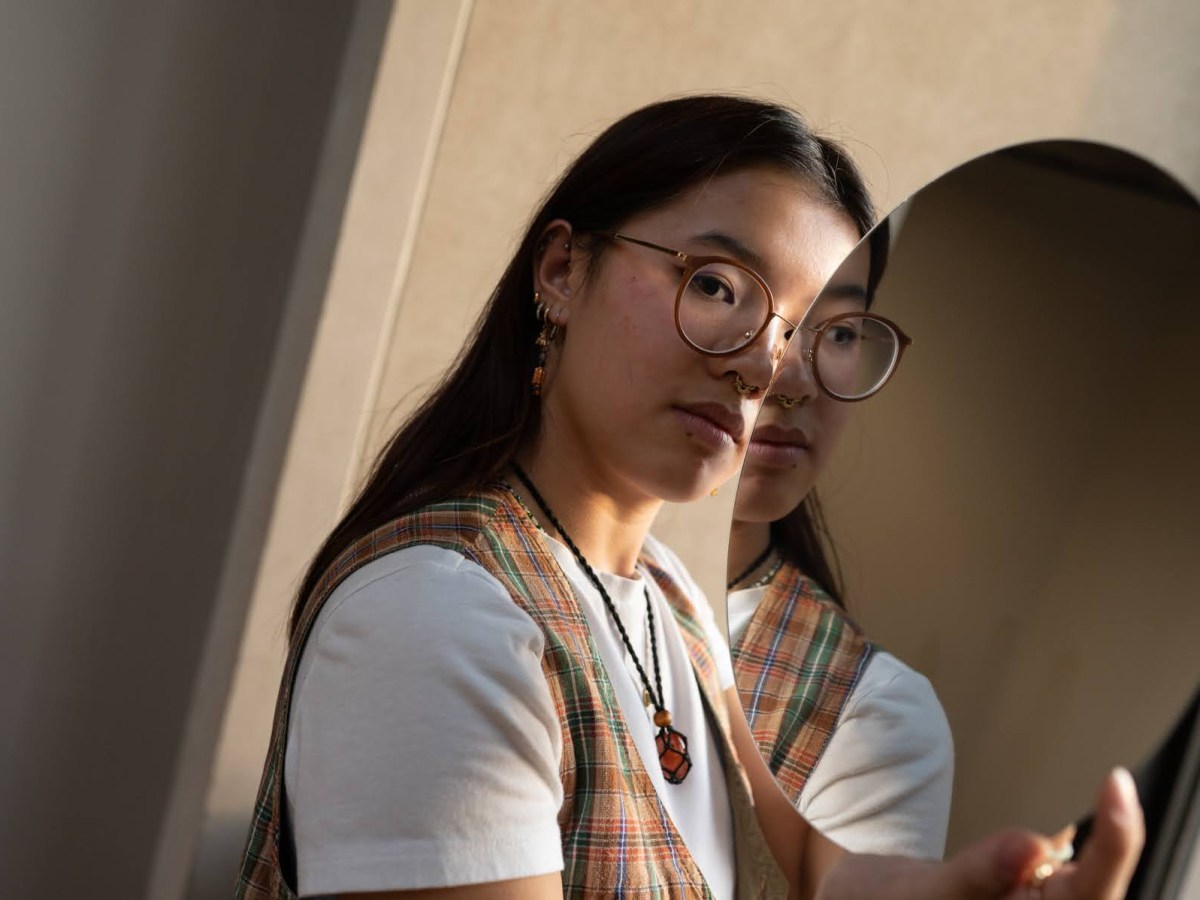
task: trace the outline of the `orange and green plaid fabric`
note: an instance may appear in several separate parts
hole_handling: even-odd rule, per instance
[[[564,857],[563,894],[570,897],[710,897],[709,889],[659,799],[627,729],[616,698],[571,587],[537,531],[504,485],[498,485],[480,494],[435,504],[395,521],[362,538],[335,561],[303,608],[295,641],[285,664],[272,735],[236,894],[245,900],[294,898],[294,869],[284,836],[282,778],[291,695],[300,654],[322,605],[339,583],[357,569],[384,554],[419,544],[439,546],[462,554],[496,577],[520,606],[539,624],[545,637],[542,665],[563,727],[561,773],[565,800],[558,816]],[[765,849],[741,775],[724,732],[718,741],[730,788],[740,855],[739,897],[774,895],[779,886],[777,870],[764,861]],[[696,669],[698,680],[713,717],[724,711],[711,654],[681,590],[667,592]]]
[[[746,629],[732,648],[736,683],[755,740],[784,791],[794,805],[829,742],[840,715],[874,651],[857,624],[820,587],[791,564],[785,563],[767,588]]]

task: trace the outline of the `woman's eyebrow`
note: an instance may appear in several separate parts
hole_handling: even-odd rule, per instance
[[[867,290],[862,284],[851,282],[827,284],[818,295],[814,302],[820,302],[826,300],[856,300],[866,304],[867,300]]]
[[[765,259],[740,240],[724,232],[712,230],[692,237],[694,241],[712,243],[722,248],[730,255],[762,274],[767,267]]]

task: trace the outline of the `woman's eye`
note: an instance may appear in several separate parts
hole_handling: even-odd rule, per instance
[[[860,334],[854,327],[847,325],[835,325],[829,329],[826,335],[826,340],[837,346],[850,346],[857,342],[860,338]]]
[[[703,273],[697,273],[692,280],[692,286],[704,297],[710,299],[732,304],[735,299],[732,287],[720,277]]]

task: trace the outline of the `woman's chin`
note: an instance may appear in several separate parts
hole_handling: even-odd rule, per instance
[[[738,492],[733,515],[735,521],[753,523],[768,523],[782,519],[802,503],[812,486],[808,481],[801,485],[792,484],[778,478],[778,473],[773,477],[764,477],[746,470],[737,486]]]
[[[694,502],[715,494],[733,490],[736,485],[737,471],[736,467],[702,466],[689,473],[676,469],[666,478],[660,480],[658,494],[664,501],[672,503],[687,503]]]

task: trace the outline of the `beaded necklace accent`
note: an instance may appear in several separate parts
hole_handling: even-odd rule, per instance
[[[743,581],[752,573],[767,561],[774,549],[773,544],[769,542],[767,546],[759,556],[737,576],[727,582],[727,591],[733,590],[737,584]]]
[[[672,727],[672,718],[665,704],[657,646],[653,608],[647,585],[643,587],[649,628],[651,657],[655,676],[654,685],[650,682],[614,604],[597,575],[522,468],[514,462],[512,466],[514,472],[569,548],[580,566],[599,593],[640,676],[644,690],[644,696],[648,695],[654,706],[653,722],[658,728],[655,741],[663,777],[668,783],[679,784],[685,779],[692,767],[686,736]],[[532,519],[537,520],[514,491],[514,496]]]
[[[782,557],[778,557],[769,570],[751,584],[745,585],[737,590],[748,590],[764,586],[770,583],[781,569],[784,561]],[[733,590],[732,585],[737,583],[732,581],[726,590]]]

